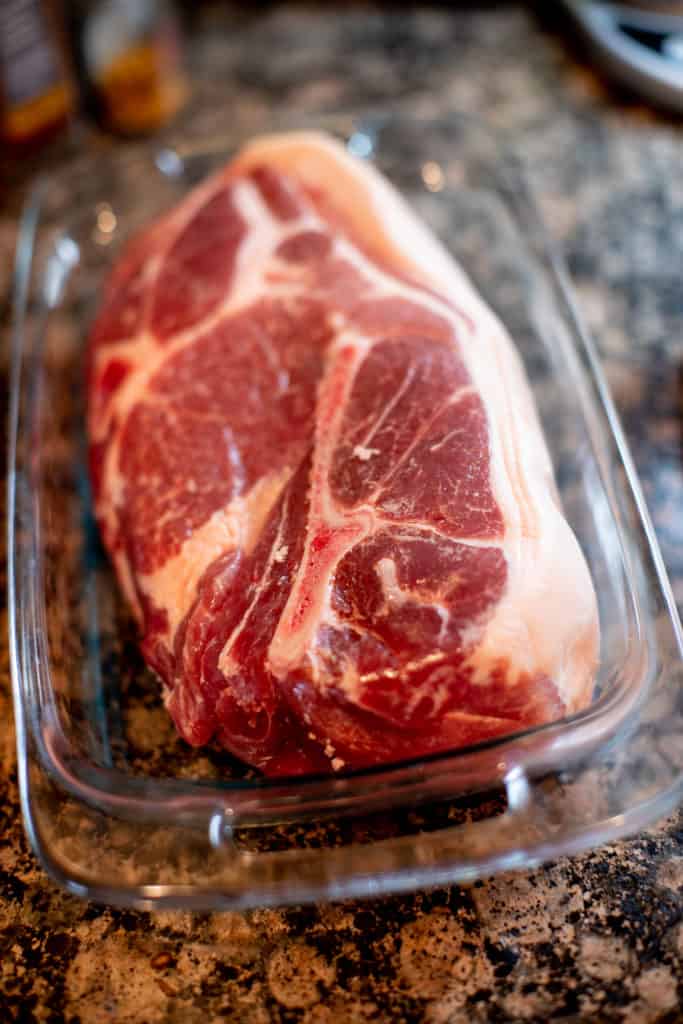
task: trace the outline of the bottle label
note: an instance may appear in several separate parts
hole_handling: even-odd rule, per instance
[[[51,46],[43,13],[37,0],[0,0],[0,59],[3,65],[5,100],[13,107],[51,89],[61,79],[60,70]]]
[[[70,108],[70,89],[64,78],[44,13],[38,0],[0,0],[0,70],[5,105],[4,132],[11,137],[30,136],[44,126],[65,116]]]

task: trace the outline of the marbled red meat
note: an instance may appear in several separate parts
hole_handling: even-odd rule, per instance
[[[229,166],[193,192],[174,211],[131,242],[111,276],[90,340],[89,421],[93,486],[102,534],[140,625],[145,656],[163,680],[166,703],[181,735],[193,745],[215,740],[270,775],[365,766],[462,746],[560,717],[585,705],[591,694],[598,635],[594,592],[580,549],[558,506],[550,463],[521,366],[502,326],[480,300],[455,264],[379,174],[321,135],[285,135],[254,140]]]

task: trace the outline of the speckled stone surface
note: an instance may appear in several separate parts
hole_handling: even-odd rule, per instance
[[[387,1021],[456,1024],[492,1022],[622,1022],[630,1024],[683,1021],[683,819],[679,813],[633,839],[529,873],[394,898],[303,908],[208,915],[133,913],[93,907],[64,895],[45,878],[25,844],[18,807],[4,622],[0,655],[0,1021],[148,1024]],[[514,146],[526,164],[552,231],[564,246],[585,316],[596,336],[643,480],[679,604],[683,606],[683,493],[681,387],[683,348],[683,137],[680,127],[608,92],[535,17],[517,5],[479,8],[474,2],[464,7],[382,8],[288,5],[241,16],[215,7],[201,14],[190,56],[195,80],[193,101],[173,133],[215,134],[236,115],[390,105],[417,114],[446,115],[455,108],[483,115]],[[7,294],[14,221],[0,213],[0,300]]]

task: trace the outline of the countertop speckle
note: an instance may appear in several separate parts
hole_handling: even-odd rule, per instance
[[[632,839],[526,873],[391,898],[280,910],[210,914],[129,912],[93,906],[66,895],[46,879],[27,846],[19,818],[5,624],[0,644],[0,1017],[5,1021],[83,1024],[188,1024],[293,1022],[320,1024],[370,1021],[481,1024],[485,1022],[615,1022],[643,1024],[683,1021],[683,821],[680,812]],[[606,89],[559,34],[520,5],[464,6],[266,5],[246,16],[227,6],[207,6],[196,18],[189,51],[194,98],[170,134],[215,135],[238,111],[240,116],[388,106],[418,115],[445,116],[457,108],[484,117],[517,150],[538,193],[549,227],[564,248],[585,317],[595,335],[641,476],[678,601],[683,605],[683,487],[680,365],[683,354],[683,138],[680,125]],[[7,297],[15,220],[0,213],[0,300]]]

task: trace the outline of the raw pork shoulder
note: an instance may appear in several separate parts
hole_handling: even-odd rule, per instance
[[[590,701],[599,633],[593,587],[580,549],[559,507],[548,454],[520,362],[505,331],[452,260],[379,173],[321,134],[259,137],[165,217],[131,242],[111,276],[90,340],[89,422],[93,487],[102,534],[141,629],[145,657],[163,680],[166,704],[181,735],[193,745],[213,738],[247,762],[272,775],[364,766],[471,744],[565,716]]]

